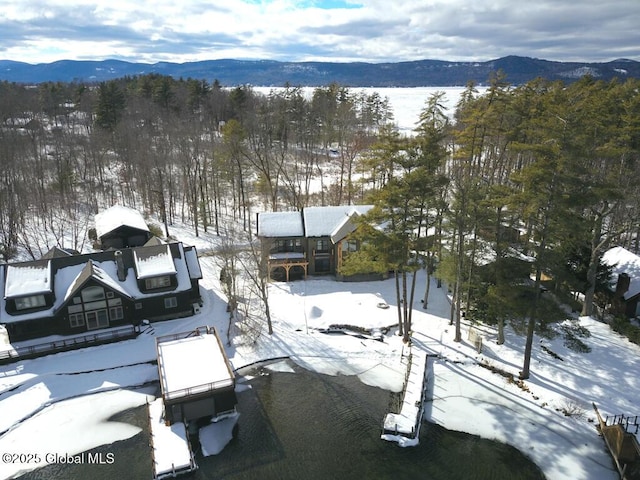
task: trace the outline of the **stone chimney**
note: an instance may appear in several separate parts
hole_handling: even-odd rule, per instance
[[[116,260],[117,274],[118,278],[121,282],[126,280],[127,273],[122,256],[122,251],[118,250],[114,252],[115,262]]]

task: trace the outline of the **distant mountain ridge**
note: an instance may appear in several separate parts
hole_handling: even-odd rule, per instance
[[[0,60],[0,80],[19,83],[34,84],[51,81],[69,82],[73,81],[100,82],[123,77],[156,73],[174,77],[202,79],[211,82],[216,79],[224,86],[250,84],[256,86],[282,86],[288,84],[299,86],[321,86],[334,82],[351,87],[401,87],[466,85],[471,79],[480,85],[486,84],[492,73],[501,70],[505,72],[507,81],[512,84],[521,84],[538,77],[554,80],[574,81],[587,74],[599,79],[608,80],[617,77],[623,80],[630,77],[640,78],[640,62],[626,59],[620,59],[604,63],[572,62],[560,62],[517,56],[509,56],[483,62],[454,62],[438,60],[424,60],[390,63],[373,63],[357,62],[347,63],[325,62],[283,62],[267,60],[235,60],[229,59],[179,63],[160,62],[154,64],[134,63],[116,60],[90,61],[63,60],[50,63],[34,65],[22,62]]]

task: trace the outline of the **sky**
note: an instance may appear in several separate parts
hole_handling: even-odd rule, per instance
[[[0,59],[37,63],[46,63],[62,59],[91,60],[115,59],[147,63],[166,61],[179,63],[223,58],[289,61],[359,61],[377,63],[432,59],[456,61],[486,61],[509,55],[518,55],[560,61],[609,61],[619,58],[640,59],[640,3],[636,0],[536,0],[406,0],[399,2],[384,0],[180,0],[109,0],[1,0],[0,5]]]

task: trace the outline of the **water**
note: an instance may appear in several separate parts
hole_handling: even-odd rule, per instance
[[[218,456],[195,458],[200,468],[190,477],[196,480],[213,479],[263,480],[276,479],[394,479],[457,480],[544,479],[542,473],[532,462],[512,447],[471,435],[450,431],[429,423],[422,426],[419,446],[404,448],[380,439],[382,419],[397,396],[381,389],[364,385],[355,377],[340,376],[334,377],[313,373],[292,365],[296,373],[279,373],[257,368],[252,373],[255,377],[248,383],[253,387],[238,394],[240,416],[235,437]],[[51,466],[21,477],[27,479],[151,479],[152,473],[148,444],[148,427],[146,423],[146,406],[123,413],[119,420],[128,421],[143,428],[143,432],[130,439],[96,449],[91,452],[114,453],[115,461],[112,465],[79,465]]]

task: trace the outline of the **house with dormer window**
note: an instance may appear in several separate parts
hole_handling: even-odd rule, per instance
[[[124,325],[138,325],[144,320],[155,321],[189,316],[199,309],[201,301],[199,282],[202,276],[196,249],[178,242],[167,243],[153,236],[143,244],[131,247],[105,250],[84,254],[46,254],[39,260],[0,265],[0,325],[4,326],[12,342],[56,334],[63,335],[79,334]],[[116,235],[110,235],[111,245],[129,243],[131,231],[126,228],[120,232],[124,236],[119,241]]]

